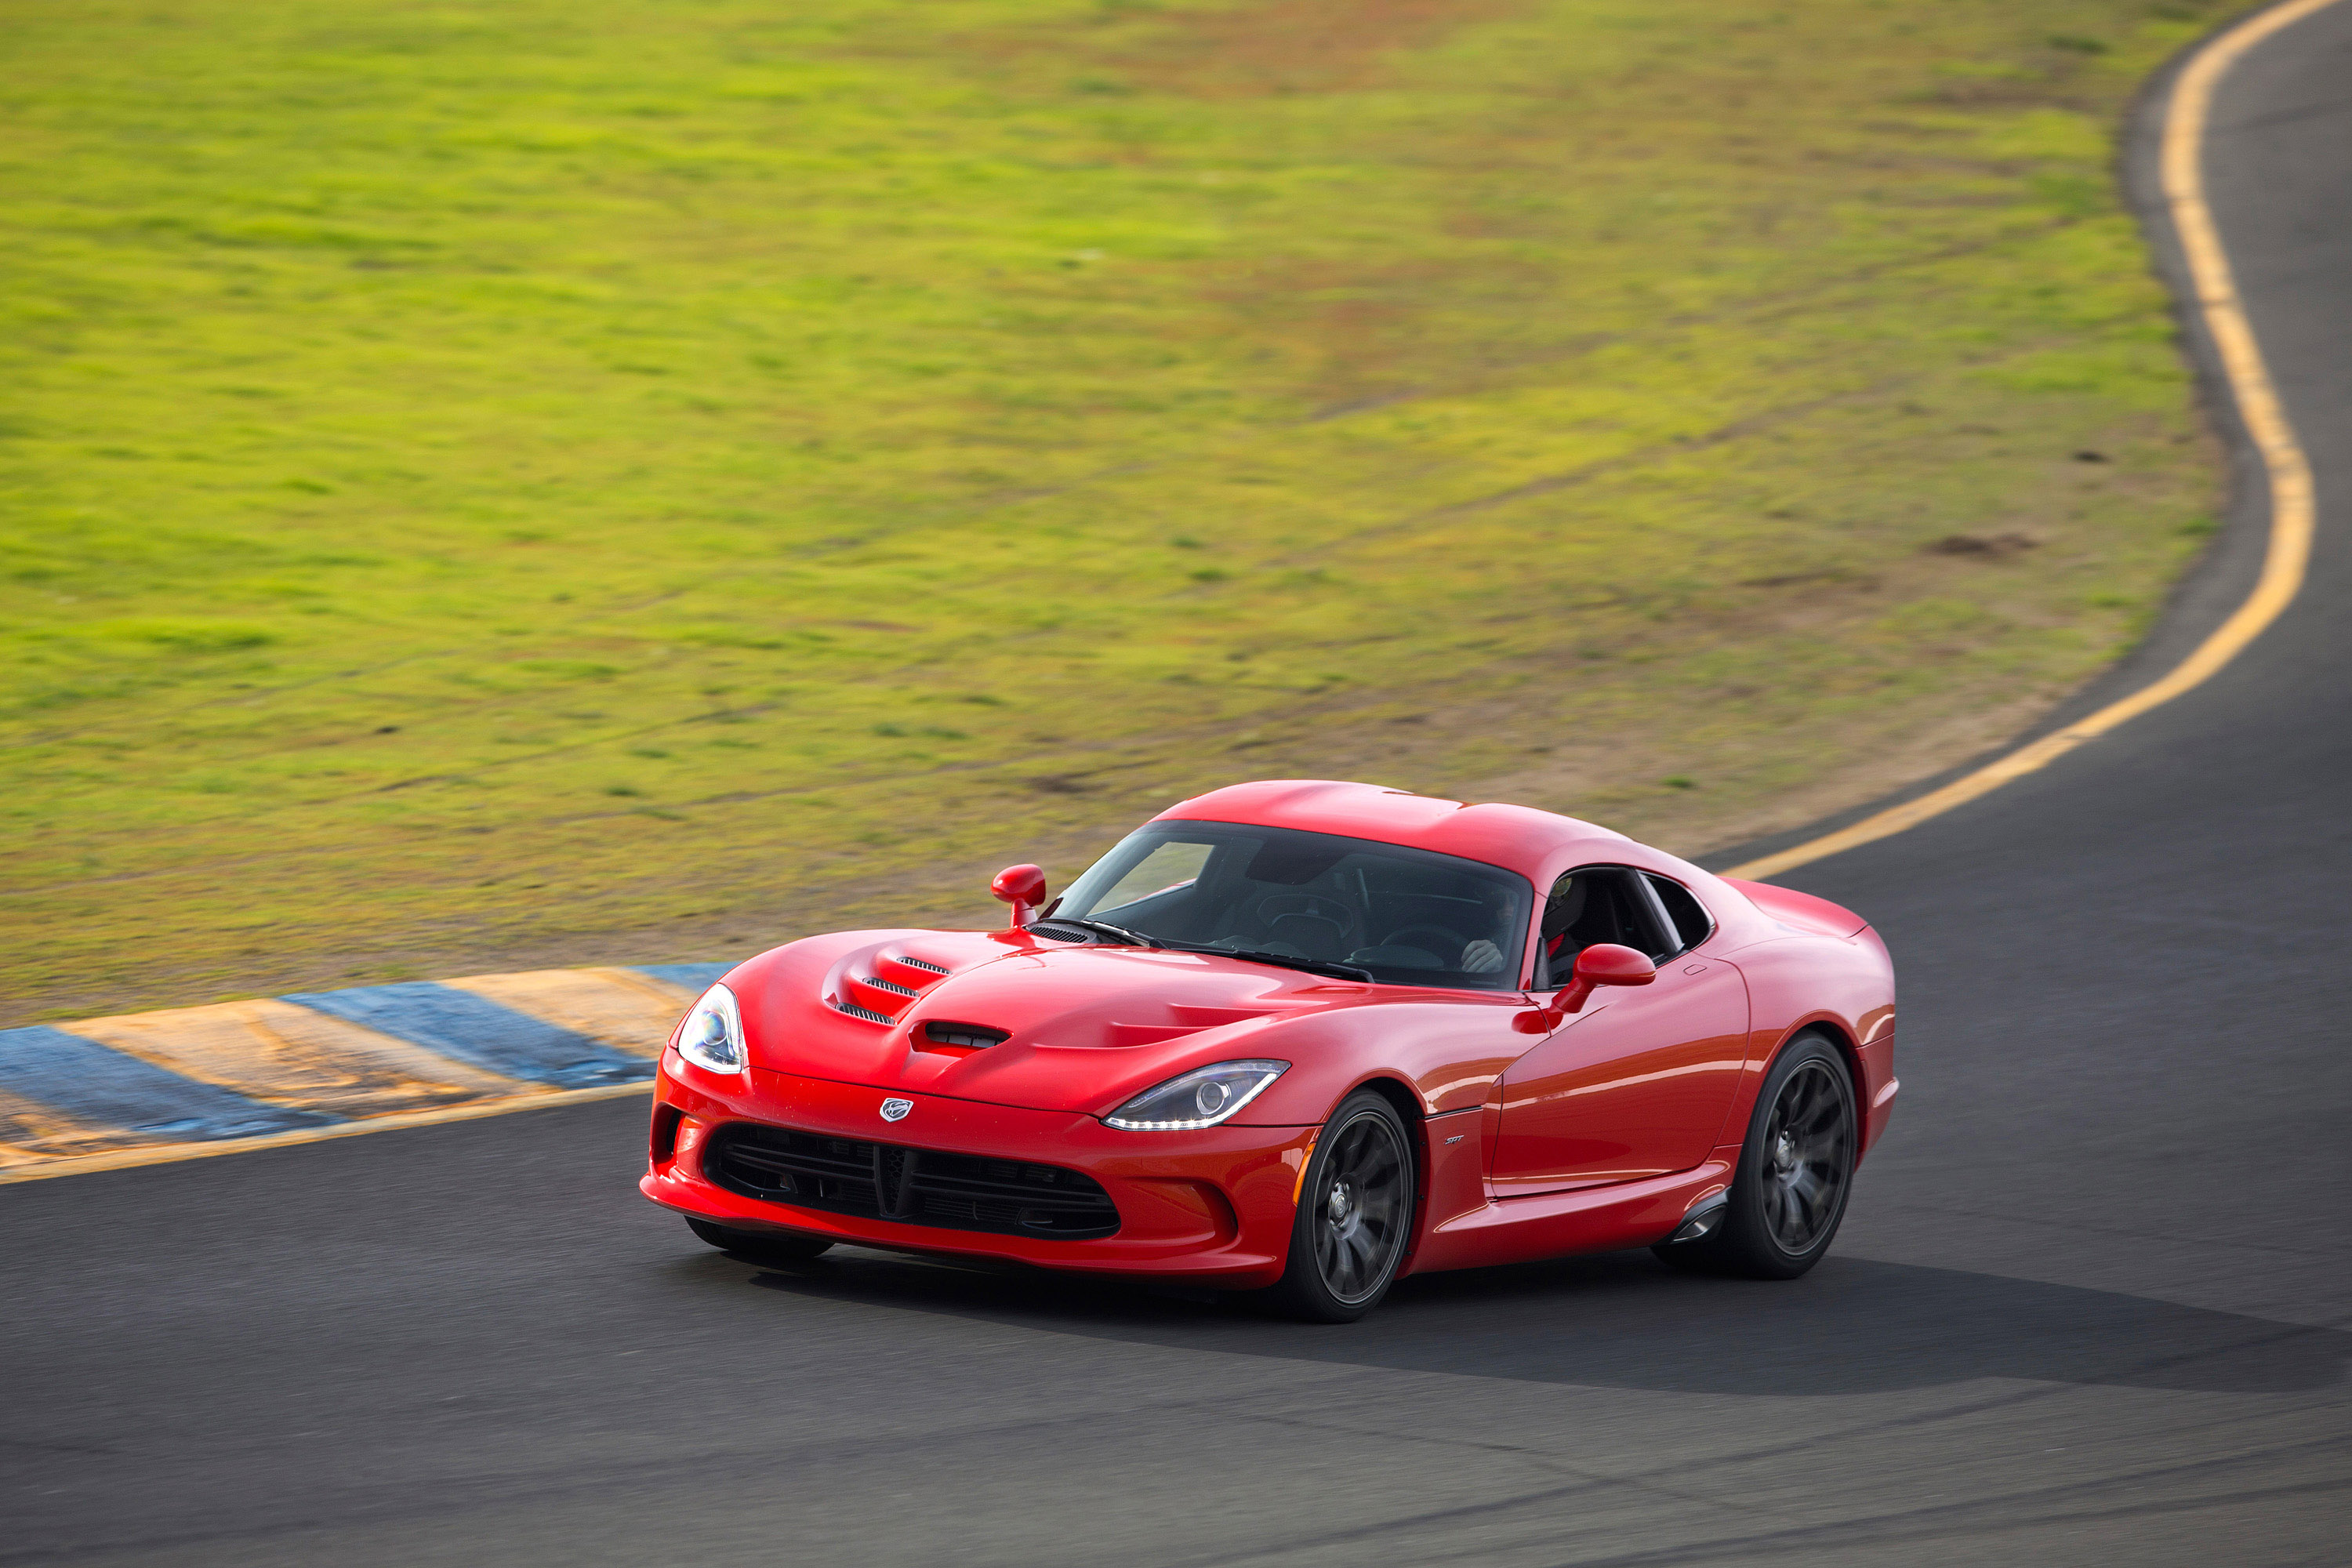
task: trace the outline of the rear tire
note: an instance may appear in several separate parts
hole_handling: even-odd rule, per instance
[[[1268,1303],[1285,1315],[1309,1322],[1349,1323],[1368,1314],[1385,1296],[1407,1251],[1417,1206],[1414,1161],[1405,1121],[1383,1096],[1369,1089],[1349,1096],[1328,1121],[1312,1151],[1303,1180],[1285,1275],[1267,1293]]]
[[[699,1218],[687,1217],[687,1224],[697,1237],[713,1247],[748,1261],[763,1264],[788,1265],[806,1262],[826,1252],[834,1244],[831,1240],[782,1233],[771,1233],[733,1230]]]
[[[1653,1247],[1662,1261],[1684,1270],[1761,1279],[1793,1279],[1809,1271],[1827,1253],[1845,1211],[1858,1152],[1858,1126],[1853,1089],[1843,1058],[1828,1038],[1807,1033],[1791,1041],[1776,1059],[1759,1095],[1727,1198],[1727,1214],[1715,1232],[1701,1240]]]

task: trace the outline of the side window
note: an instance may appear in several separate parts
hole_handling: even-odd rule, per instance
[[[1578,953],[1586,947],[1603,942],[1626,946],[1655,958],[1676,951],[1681,943],[1658,926],[1652,901],[1633,879],[1636,874],[1622,868],[1582,868],[1559,879],[1547,902],[1542,928],[1541,956],[1536,984],[1538,989],[1554,989],[1567,982]]]
[[[1677,937],[1677,951],[1685,951],[1699,944],[1711,933],[1714,924],[1712,918],[1695,895],[1679,884],[1654,874],[1643,873],[1674,924]]]

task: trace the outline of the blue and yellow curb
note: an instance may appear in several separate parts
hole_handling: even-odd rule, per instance
[[[353,988],[0,1030],[0,1184],[463,1119],[645,1090],[671,1027],[698,994],[730,966],[704,963],[526,972]]]

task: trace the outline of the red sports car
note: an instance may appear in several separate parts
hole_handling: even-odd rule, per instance
[[[1124,839],[1051,904],[1036,867],[1013,867],[994,885],[1013,913],[1005,931],[879,930],[811,937],[743,962],[695,1004],[660,1060],[644,1193],[714,1245],[763,1261],[805,1260],[836,1242],[1264,1290],[1288,1312],[1328,1322],[1361,1317],[1401,1275],[1643,1246],[1675,1265],[1793,1279],[1825,1254],[1843,1214],[1858,1160],[1885,1126],[1895,1094],[1893,969],[1884,943],[1859,916],[1801,892],[1724,879],[1601,827],[1542,811],[1333,781],[1236,784],[1175,805]]]

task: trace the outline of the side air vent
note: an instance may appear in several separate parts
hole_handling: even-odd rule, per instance
[[[1009,1032],[982,1026],[933,1020],[925,1026],[925,1036],[929,1041],[939,1045],[973,1049],[982,1049],[1001,1044],[1009,1037]]]
[[[1062,926],[1040,921],[1024,928],[1029,934],[1045,940],[1068,942],[1087,942],[1093,940],[1093,934],[1080,928]]]

